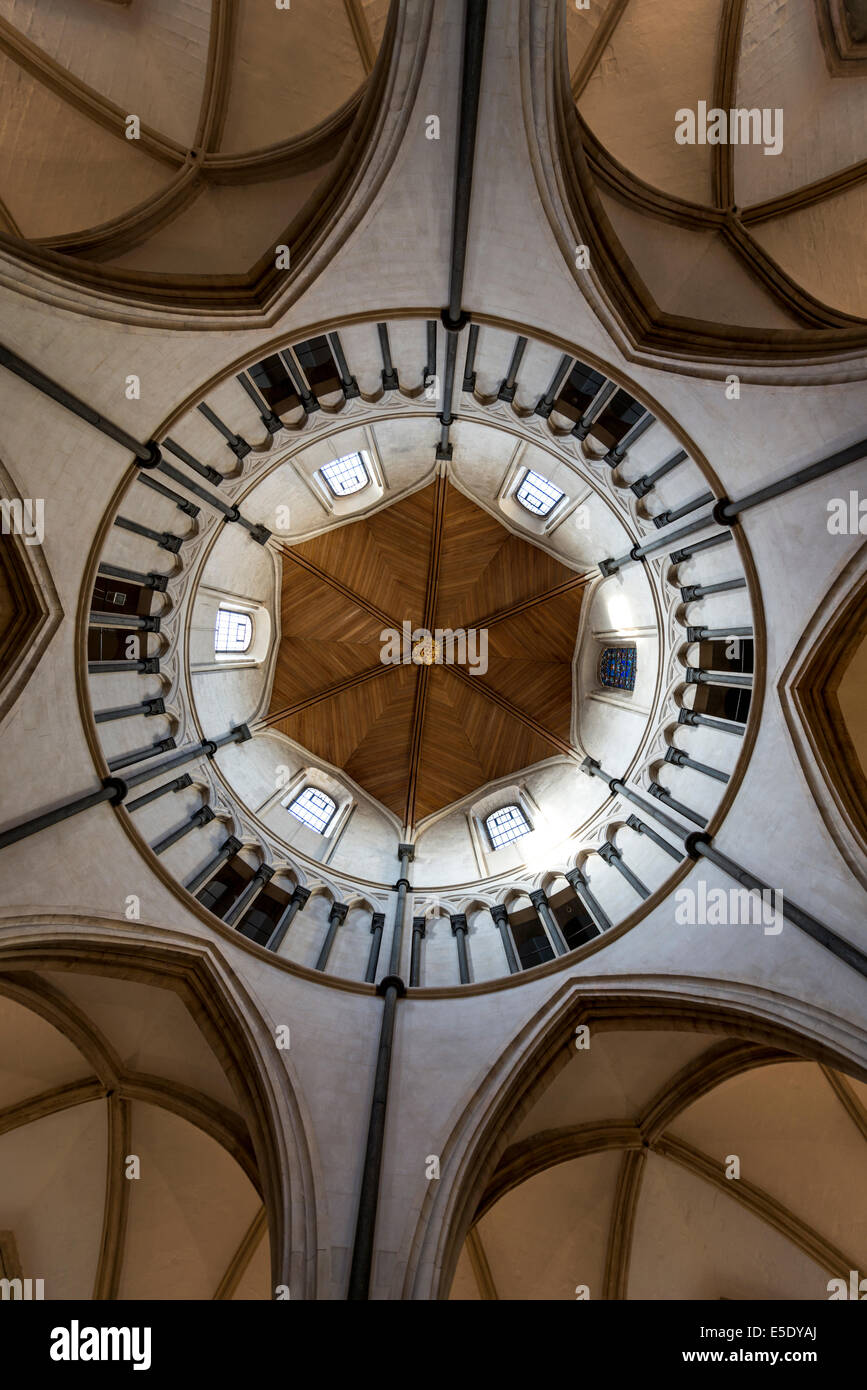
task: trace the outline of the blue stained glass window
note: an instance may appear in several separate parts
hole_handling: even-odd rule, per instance
[[[602,685],[611,688],[632,691],[635,685],[637,662],[637,652],[634,646],[606,647],[602,652],[599,668],[599,678]]]

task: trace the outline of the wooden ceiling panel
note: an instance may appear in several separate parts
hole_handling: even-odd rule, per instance
[[[455,489],[450,488],[447,506],[438,590],[437,626],[454,628],[470,626],[473,622],[529,597],[543,592],[576,577],[574,572],[535,546],[513,535],[498,521]]]
[[[337,529],[284,553],[282,631],[269,716],[273,726],[324,760],[340,768],[404,821],[406,834],[423,819],[495,779],[571,749],[572,661],[583,594],[583,578],[534,546],[512,535],[494,518],[441,480],[445,492],[442,528],[436,524],[436,483],[374,515]],[[429,584],[438,627],[481,627],[493,615],[499,615],[488,631],[488,671],[483,675],[469,675],[467,668],[433,664],[423,672],[416,666],[380,666],[381,632],[385,617],[422,627]]]

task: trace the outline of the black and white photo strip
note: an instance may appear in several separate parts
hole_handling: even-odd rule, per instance
[[[524,1303],[589,1365],[636,1374],[741,1364],[858,1373],[867,1318],[844,1308],[867,1291],[867,0],[0,0],[0,1338],[12,1373],[51,1378],[291,1371],[287,1339],[323,1335],[315,1303],[427,1303],[424,1366],[456,1369],[510,1345],[511,1320],[468,1324],[468,1303]],[[405,1363],[419,1315],[365,1326],[347,1325]]]

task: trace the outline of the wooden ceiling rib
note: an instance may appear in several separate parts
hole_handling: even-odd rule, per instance
[[[537,547],[512,535],[493,517],[450,485],[445,473],[427,487],[369,517],[335,529],[296,547],[280,547],[285,558],[281,602],[282,633],[269,711],[259,727],[272,726],[323,760],[340,768],[402,820],[406,835],[422,820],[493,780],[558,754],[571,755],[572,662],[586,576],[578,575]],[[399,628],[405,620],[415,628],[488,629],[488,670],[483,673],[461,665],[382,664],[381,630]]]

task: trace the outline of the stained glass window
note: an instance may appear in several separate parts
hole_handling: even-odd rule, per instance
[[[632,646],[606,647],[602,652],[599,668],[599,678],[602,685],[611,688],[632,691],[635,685],[637,658],[636,648]]]
[[[487,817],[485,823],[492,847],[495,850],[530,833],[531,828],[520,808],[513,804],[502,808]]]
[[[251,646],[253,626],[251,616],[242,612],[222,607],[218,609],[215,627],[214,648],[216,653],[243,653]]]
[[[312,786],[307,786],[287,809],[292,814],[319,834],[324,834],[336,811],[336,803],[322,791]]]

